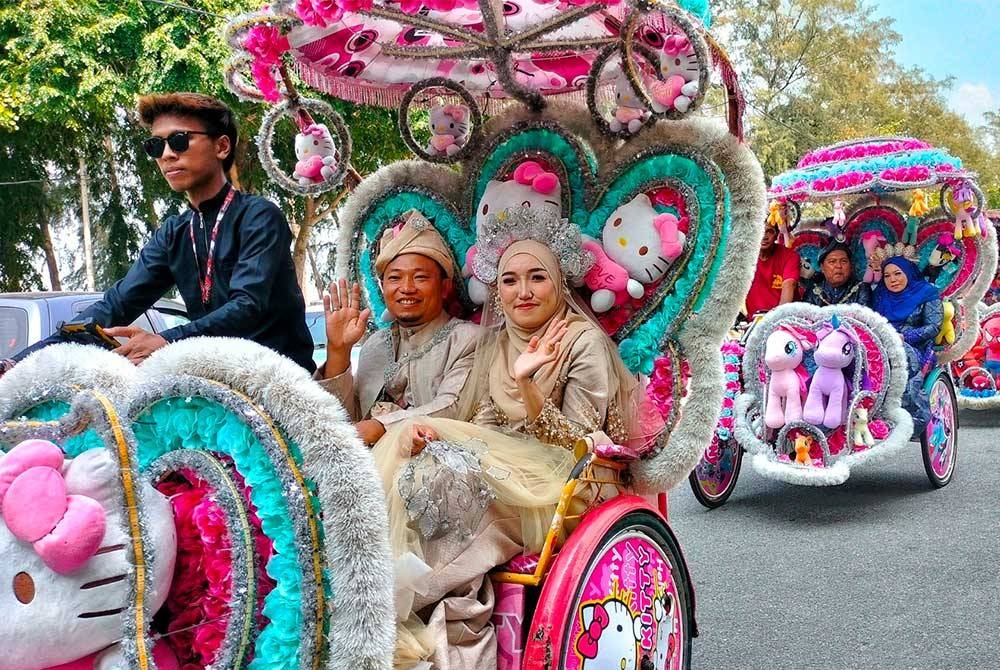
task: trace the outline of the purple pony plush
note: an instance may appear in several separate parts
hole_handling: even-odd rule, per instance
[[[803,410],[803,420],[814,425],[834,429],[843,425],[849,402],[849,387],[843,371],[855,360],[856,349],[852,336],[846,329],[842,328],[838,318],[834,316],[832,320],[832,327],[826,327],[818,332],[819,343],[813,357],[818,367],[813,375]]]
[[[770,428],[779,428],[789,423],[802,420],[802,397],[805,392],[805,372],[801,365],[804,351],[815,345],[815,334],[804,328],[787,325],[782,325],[767,337],[765,348],[764,363],[770,371],[765,408],[765,425]]]

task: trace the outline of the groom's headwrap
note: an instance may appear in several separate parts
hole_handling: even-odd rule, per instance
[[[403,223],[393,228],[386,229],[381,237],[379,251],[375,264],[376,273],[381,277],[390,263],[399,256],[405,254],[418,254],[434,260],[444,271],[447,278],[452,278],[454,274],[454,261],[448,246],[433,225],[417,210],[411,210],[405,215]]]

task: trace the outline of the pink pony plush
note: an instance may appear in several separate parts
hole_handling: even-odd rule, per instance
[[[785,425],[802,419],[802,397],[805,393],[805,371],[801,366],[804,352],[815,345],[816,337],[811,331],[795,326],[783,325],[768,336],[765,346],[764,362],[770,372],[764,411],[765,417],[765,425],[770,428],[779,428]]]
[[[862,245],[865,251],[866,259],[868,264],[863,279],[865,283],[875,283],[881,280],[882,271],[874,257],[874,252],[876,248],[886,241],[884,237],[879,231],[868,231],[861,234]]]
[[[820,339],[814,355],[818,367],[813,374],[803,411],[803,420],[814,425],[833,429],[842,425],[846,416],[849,399],[849,388],[844,371],[854,361],[856,348],[850,333],[842,329],[838,319],[834,317],[833,326],[822,329],[818,334]]]

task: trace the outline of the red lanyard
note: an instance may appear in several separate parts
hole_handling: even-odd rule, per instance
[[[236,192],[231,186],[229,191],[218,214],[212,231],[204,280],[201,277],[201,272],[194,232],[196,217],[200,217],[200,212],[196,211],[192,217],[189,229],[199,281],[203,306],[208,306],[213,283],[214,251],[220,226]]]

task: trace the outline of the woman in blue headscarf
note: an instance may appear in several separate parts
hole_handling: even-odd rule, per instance
[[[930,417],[928,396],[923,391],[924,378],[923,369],[924,363],[933,353],[933,342],[941,327],[944,319],[943,306],[939,290],[932,284],[925,280],[916,264],[905,256],[893,256],[882,262],[882,280],[876,288],[874,294],[874,309],[885,317],[901,335],[907,356],[909,379],[903,400],[904,406],[913,416],[916,430],[922,430]]]

